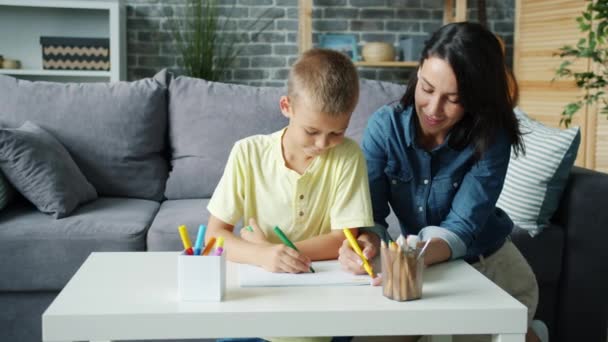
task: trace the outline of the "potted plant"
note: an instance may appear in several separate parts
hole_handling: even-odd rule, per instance
[[[559,56],[564,59],[556,72],[557,77],[573,78],[577,86],[584,90],[584,95],[576,101],[567,104],[563,111],[560,123],[568,127],[572,120],[573,115],[586,105],[597,104],[602,114],[608,114],[608,100],[605,87],[608,81],[608,48],[605,43],[608,36],[608,0],[588,0],[589,2],[586,8],[576,20],[581,31],[586,35],[578,41],[575,46],[567,45],[560,49]],[[572,64],[579,59],[589,59],[592,63],[592,67],[582,72],[576,72],[571,69]]]
[[[220,14],[217,0],[188,0],[184,18],[179,18],[174,14],[170,21],[172,34],[182,59],[179,63],[183,70],[188,76],[205,79],[211,81],[218,81],[225,77],[226,71],[230,69],[239,53],[251,35],[251,39],[255,39],[258,35],[268,28],[275,16],[269,16],[270,8],[263,12],[246,28],[242,31],[228,31],[229,24],[237,22],[233,15],[234,5],[228,13]]]

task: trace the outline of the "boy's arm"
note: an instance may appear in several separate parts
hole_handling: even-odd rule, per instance
[[[345,236],[342,230],[332,230],[330,233],[321,235],[297,242],[295,244],[302,254],[307,255],[312,261],[325,260],[332,260],[338,258],[338,251],[346,237]],[[358,234],[357,229],[350,229],[356,237]]]
[[[250,243],[238,237],[233,234],[234,226],[224,222],[213,215],[210,215],[205,239],[207,243],[211,237],[223,237],[225,242],[225,252],[228,260],[241,263],[254,263],[250,261],[255,260],[256,253],[259,253],[259,249],[264,248],[262,245]]]
[[[306,255],[298,252],[284,245],[267,243],[268,244],[251,243],[233,234],[234,226],[224,222],[211,214],[210,216],[206,236],[206,242],[212,237],[224,237],[224,249],[228,260],[239,263],[252,264],[259,266],[271,272],[278,272],[297,273],[308,272],[310,261]]]

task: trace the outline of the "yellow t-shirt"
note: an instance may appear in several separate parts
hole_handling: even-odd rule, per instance
[[[258,135],[239,140],[234,146],[231,152],[222,177],[216,188],[207,208],[212,215],[229,224],[235,225],[241,218],[246,226],[250,218],[254,217],[270,242],[281,243],[273,231],[274,226],[279,226],[290,239],[295,242],[328,233],[333,229],[352,228],[374,226],[365,160],[359,147],[353,140],[345,138],[344,142],[315,158],[302,175],[286,167],[282,153],[281,142],[285,129],[269,135]]]

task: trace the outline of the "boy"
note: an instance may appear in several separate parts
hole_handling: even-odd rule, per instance
[[[303,54],[290,69],[287,95],[280,98],[280,109],[289,120],[289,125],[281,131],[268,135],[257,135],[238,141],[232,149],[222,177],[207,207],[210,213],[206,237],[224,236],[228,260],[257,265],[269,271],[295,273],[308,272],[312,260],[337,259],[339,247],[344,239],[342,228],[355,228],[373,225],[373,221],[365,161],[357,144],[344,136],[358,99],[359,86],[357,72],[353,64],[346,56],[332,50],[312,49]],[[272,230],[276,226],[280,227],[288,238],[296,245],[300,252],[285,246]],[[241,229],[241,238],[232,234],[235,224],[242,218],[253,230]]]

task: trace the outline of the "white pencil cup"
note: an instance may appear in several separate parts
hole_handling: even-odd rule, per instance
[[[226,264],[225,255],[215,256],[194,256],[183,253],[178,256],[178,287],[179,299],[183,301],[222,301],[224,297],[226,284]]]

